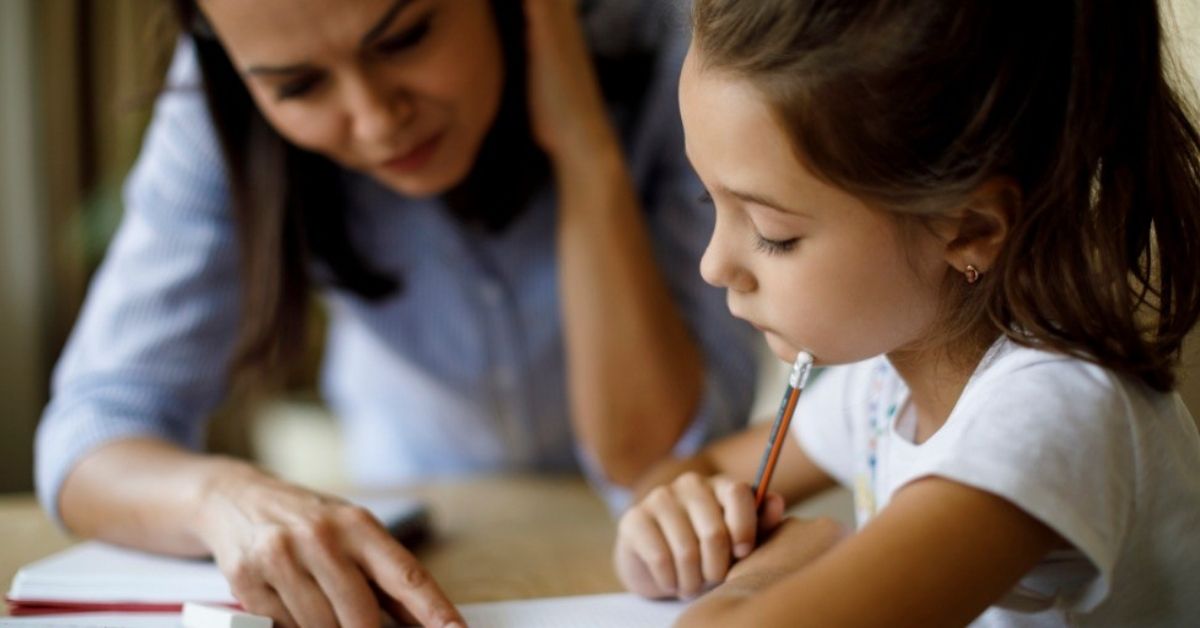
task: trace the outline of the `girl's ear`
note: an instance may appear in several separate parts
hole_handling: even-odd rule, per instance
[[[1015,180],[1007,177],[993,177],[982,184],[970,195],[966,203],[948,217],[941,234],[945,239],[945,258],[948,264],[961,272],[965,272],[969,264],[982,273],[991,269],[1005,242],[1021,204],[1021,191]]]

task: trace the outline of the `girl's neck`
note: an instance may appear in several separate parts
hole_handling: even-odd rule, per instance
[[[919,445],[935,433],[947,420],[983,356],[991,344],[990,340],[977,342],[929,345],[913,348],[904,348],[888,353],[887,358],[909,389],[909,403],[917,419],[915,440]]]

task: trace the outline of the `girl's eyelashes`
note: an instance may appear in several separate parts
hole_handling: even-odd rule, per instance
[[[796,246],[800,240],[798,237],[781,240],[773,240],[765,238],[759,234],[755,234],[755,248],[759,251],[771,255],[782,255],[791,252]]]
[[[698,196],[697,201],[702,204],[711,205],[713,204],[713,198],[709,192],[706,190]]]

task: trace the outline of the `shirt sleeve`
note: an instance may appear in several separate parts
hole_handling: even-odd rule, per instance
[[[704,189],[686,159],[677,97],[678,75],[687,46],[686,32],[679,24],[663,21],[669,35],[657,59],[656,77],[652,80],[627,153],[632,157],[630,166],[639,187],[656,260],[674,300],[703,356],[704,388],[688,427],[676,444],[673,453],[681,457],[690,456],[711,441],[742,429],[748,420],[757,376],[756,332],[748,325],[732,317],[727,308],[723,290],[705,284],[699,272],[699,263],[713,230],[714,211],[700,200]],[[582,457],[584,469],[615,512],[627,507],[631,494],[604,481],[593,463]]]
[[[1050,357],[993,376],[967,399],[966,393],[946,426],[922,446],[927,447],[937,438],[936,454],[923,459],[900,484],[930,475],[943,477],[1002,497],[1050,527],[1084,555],[1098,574],[1072,591],[1051,591],[1069,608],[1082,613],[1093,609],[1107,596],[1118,552],[1132,517],[1136,474],[1130,409],[1133,405],[1116,375],[1094,365],[1066,358]]]
[[[199,70],[190,43],[183,39],[178,47],[139,157],[123,188],[124,216],[106,257],[93,279],[79,319],[54,372],[51,398],[39,426],[36,439],[36,478],[39,499],[48,512],[59,522],[58,498],[63,481],[82,456],[106,442],[133,437],[156,437],[194,448],[201,447],[206,417],[225,394],[227,373],[239,319],[237,251],[224,166],[200,86]]]

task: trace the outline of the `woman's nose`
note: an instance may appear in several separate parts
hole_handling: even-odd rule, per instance
[[[749,292],[755,290],[756,282],[752,274],[738,262],[735,250],[730,241],[731,234],[725,233],[719,217],[716,227],[701,260],[700,272],[704,280],[711,285],[739,292]]]
[[[414,112],[411,97],[402,90],[390,88],[366,78],[356,80],[350,90],[348,108],[351,118],[352,131],[356,139],[364,143],[391,143],[402,128],[410,122]]]

